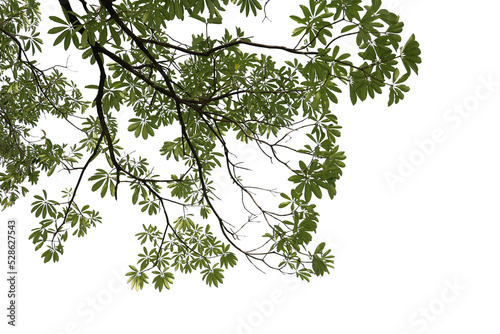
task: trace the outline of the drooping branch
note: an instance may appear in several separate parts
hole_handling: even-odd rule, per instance
[[[399,42],[377,32],[381,24],[367,30],[345,33],[333,38],[329,32],[334,25],[344,22],[356,25],[354,16],[338,7],[333,22],[320,21],[333,16],[323,1],[310,1],[312,19],[304,9],[305,19],[299,19],[303,33],[296,48],[254,42],[244,37],[239,27],[234,39],[228,31],[220,41],[207,34],[195,37],[192,46],[174,40],[157,18],[137,16],[145,11],[153,13],[155,3],[126,1],[117,5],[111,0],[100,0],[100,7],[79,0],[86,15],[74,14],[69,0],[58,0],[69,24],[55,20],[63,26],[51,30],[67,49],[71,42],[100,69],[94,105],[98,117],[87,116],[82,130],[91,133],[74,152],[86,148],[93,152],[83,167],[74,167],[70,161],[68,171],[81,169],[77,184],[65,210],[63,224],[56,223],[61,213],[51,214],[56,224],[52,240],[59,237],[59,245],[53,250],[62,253],[63,225],[80,216],[79,230],[87,228],[85,215],[94,216],[75,204],[76,192],[91,161],[100,153],[107,158],[112,171],[98,170],[88,181],[98,180],[92,187],[93,192],[100,188],[102,198],[109,192],[117,199],[119,183],[126,183],[134,192],[131,203],[139,205],[152,216],[159,213],[166,225],[160,230],[155,226],[144,227],[145,232],[137,235],[154,248],[140,255],[140,269],[133,268],[131,285],[144,283],[143,273],[152,270],[157,284],[169,268],[186,272],[199,268],[208,284],[212,284],[214,272],[235,264],[235,260],[223,260],[232,248],[243,254],[253,265],[260,264],[308,280],[311,274],[322,275],[333,262],[321,243],[313,253],[309,247],[319,219],[310,196],[321,198],[322,189],[333,198],[345,157],[334,141],[340,135],[335,116],[330,115],[331,102],[336,103],[339,89],[335,80],[358,85],[348,85],[352,98],[367,98],[356,91],[360,85],[373,97],[373,89],[379,94],[384,84],[394,91],[398,74],[392,64],[397,63]],[[119,145],[117,117],[114,110],[125,104],[135,112],[127,131],[145,139],[175,124],[178,130],[161,132],[175,138],[164,141],[160,154],[185,164],[167,178],[162,173],[170,173],[170,166],[158,173],[145,157],[133,158],[136,151],[128,152]],[[231,130],[240,141],[256,143],[258,153],[283,167],[293,186],[290,192],[280,192],[268,185],[248,184],[242,178],[249,167],[240,162],[232,144],[226,137]],[[217,193],[216,168],[221,169],[237,191],[238,206],[247,217],[238,224],[228,220],[217,201],[221,199]],[[339,39],[357,34],[360,49],[369,44],[376,51],[360,53],[364,64],[355,66],[346,54],[338,55],[339,48],[328,50]],[[246,246],[241,240],[242,229],[254,222],[261,223],[266,232],[257,245]],[[211,221],[204,229],[190,219],[198,209],[201,218],[212,217],[219,225],[223,244],[209,232]],[[309,142],[298,148],[288,139],[299,131],[307,132]],[[275,50],[292,59],[279,67],[266,52]],[[281,204],[261,201],[257,196],[264,192],[273,196],[278,194],[286,200]],[[35,244],[47,230],[44,224],[33,234]],[[379,50],[369,35],[382,36]],[[174,221],[171,216],[177,207],[183,213]],[[245,49],[263,51],[260,59]],[[185,2],[180,9],[194,15]],[[171,3],[166,1],[165,6],[170,16]],[[386,14],[386,23],[397,19]],[[220,258],[220,263],[212,264],[211,258]],[[266,20],[268,0],[263,7]],[[218,14],[218,10],[207,8],[211,14]],[[105,59],[113,63],[105,67]],[[373,20],[380,19],[373,11]],[[92,146],[98,137],[97,147]],[[391,43],[395,51],[389,50]]]
[[[79,177],[72,194],[71,198],[68,203],[63,219],[63,220],[58,227],[56,223],[56,228],[52,237],[51,244],[53,245],[55,238],[61,231],[64,225],[66,224],[69,213],[73,204],[75,200],[76,195],[79,188],[84,175],[91,162],[95,159],[99,152],[101,143],[104,137],[104,134],[101,134],[96,142],[94,150],[90,156],[87,160],[80,173]]]

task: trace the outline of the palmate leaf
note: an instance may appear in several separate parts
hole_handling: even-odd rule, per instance
[[[115,197],[116,186],[114,181],[113,183],[113,177],[109,173],[102,169],[98,169],[94,175],[89,178],[89,181],[96,181],[91,188],[94,192],[101,188],[100,194],[102,198],[107,194],[108,188],[111,196]]]
[[[170,284],[172,284],[174,279],[174,275],[171,273],[166,271],[162,272],[154,271],[152,273],[156,275],[153,281],[155,289],[157,289],[161,292],[163,288],[170,289]]]
[[[50,217],[55,218],[56,216],[56,206],[60,204],[59,203],[53,200],[49,200],[47,197],[47,193],[44,189],[43,192],[43,197],[36,195],[33,197],[37,200],[31,204],[32,208],[31,212],[34,213],[36,217],[43,216],[41,217],[45,219],[47,217],[47,213]]]
[[[210,267],[206,269],[201,271],[203,279],[204,279],[207,285],[212,286],[212,284],[216,287],[218,287],[218,284],[223,282],[224,275],[222,274],[224,270],[225,269],[220,268],[216,268],[214,265],[214,267]]]
[[[155,134],[154,130],[158,128],[154,121],[151,117],[142,119],[133,118],[128,121],[132,123],[128,128],[128,131],[134,132],[135,137],[138,137],[142,135],[142,137],[145,141],[150,136],[154,136]]]
[[[220,262],[221,266],[225,267],[227,269],[230,267],[228,266],[232,267],[236,266],[237,262],[237,258],[235,254],[231,252],[229,252],[221,255]],[[228,247],[229,249],[229,244]]]
[[[127,282],[131,284],[131,289],[134,289],[135,286],[136,291],[140,290],[145,286],[143,285],[148,283],[147,278],[148,280],[148,276],[143,272],[139,270],[136,267],[132,266],[128,266],[133,270],[126,274],[126,276],[130,276]]]

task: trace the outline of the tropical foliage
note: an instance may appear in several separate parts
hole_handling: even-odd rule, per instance
[[[0,6],[0,203],[5,208],[14,205],[43,175],[66,172],[79,178],[58,196],[53,188],[34,195],[31,212],[40,222],[29,237],[46,262],[59,260],[66,244],[73,236],[82,237],[104,220],[99,213],[99,201],[83,204],[77,192],[86,185],[100,198],[110,197],[137,206],[153,223],[142,224],[136,236],[142,250],[128,275],[132,288],[140,289],[149,282],[158,290],[171,288],[175,272],[199,272],[206,284],[217,286],[223,282],[224,271],[237,264],[237,256],[243,255],[260,269],[272,268],[308,281],[312,275],[321,276],[333,269],[333,255],[324,243],[312,242],[320,220],[314,202],[324,196],[334,198],[346,157],[337,143],[341,128],[331,110],[342,91],[347,92],[353,104],[384,93],[389,105],[400,102],[409,90],[406,82],[421,61],[419,46],[413,35],[402,40],[403,24],[398,16],[382,8],[380,0],[364,4],[359,0],[311,0],[299,5],[290,20],[290,34],[296,38],[296,46],[268,45],[255,41],[237,27],[228,27],[222,35],[211,34],[209,27],[223,25],[226,11],[236,7],[245,16],[268,15],[266,8],[271,0],[121,0],[79,1],[59,0],[61,14],[50,18],[49,36],[40,31],[41,12],[36,0],[1,0]],[[258,148],[264,157],[285,169],[290,188],[278,191],[269,185],[247,184],[243,176],[247,170],[232,147],[236,140]],[[84,87],[70,80],[71,72],[59,64],[43,69],[38,60],[54,50],[79,54],[100,72],[94,84]],[[214,174],[223,171],[241,195],[242,211],[238,219],[230,221],[223,215]],[[45,118],[62,120],[67,124],[68,142],[60,143],[38,125]],[[203,30],[194,33],[190,41],[178,41],[170,23],[192,25],[193,21],[202,22]],[[246,248],[240,237],[248,226],[258,222],[265,231],[252,239],[257,246]],[[162,143],[156,151],[166,165],[146,157],[146,143],[158,140]],[[338,44],[348,38],[358,49],[357,55],[346,53]],[[128,135],[138,144],[131,148],[121,144]],[[281,199],[277,204],[261,199],[272,193]],[[123,131],[121,113],[132,110]],[[286,61],[274,60],[269,51],[278,52]],[[304,136],[298,145],[291,136]],[[52,37],[54,46],[42,43]],[[132,196],[129,200],[119,197],[121,193]],[[91,92],[92,100],[83,98]]]

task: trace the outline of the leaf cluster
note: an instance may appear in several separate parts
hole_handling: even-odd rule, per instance
[[[343,91],[348,92],[352,104],[387,93],[389,105],[400,102],[409,90],[408,81],[421,62],[419,45],[413,34],[403,43],[403,23],[397,15],[382,8],[381,0],[373,0],[363,7],[361,0],[308,0],[299,6],[297,15],[291,15],[291,34],[297,41],[296,46],[268,45],[254,41],[239,27],[222,29],[223,34],[212,33],[211,26],[224,24],[225,9],[235,5],[244,16],[257,15],[265,9],[265,1],[245,0],[101,1],[99,6],[81,0],[77,11],[70,1],[58,1],[64,14],[50,17],[53,47],[64,52],[78,53],[99,71],[99,79],[84,88],[96,96],[86,102],[77,85],[66,78],[63,66],[40,69],[35,59],[43,49],[37,26],[40,18],[37,2],[32,0],[14,1],[0,2],[0,154],[0,203],[6,208],[28,192],[25,182],[37,183],[42,172],[50,177],[56,170],[75,174],[79,176],[73,189],[63,191],[62,200],[50,199],[46,191],[34,197],[32,212],[40,221],[30,237],[37,250],[45,246],[42,259],[58,261],[69,235],[84,236],[102,220],[97,211],[78,204],[79,189],[86,185],[101,197],[116,198],[129,189],[130,202],[154,222],[137,234],[142,250],[127,276],[132,287],[138,290],[151,281],[157,290],[169,289],[174,280],[174,272],[189,273],[197,271],[208,286],[217,286],[223,282],[224,271],[237,264],[237,255],[243,255],[260,269],[259,265],[309,281],[312,276],[322,276],[333,267],[333,256],[324,243],[313,242],[320,221],[315,202],[327,195],[333,200],[347,157],[338,142],[341,128],[333,109]],[[288,181],[289,189],[276,190],[270,185],[248,184],[244,176],[249,170],[237,157],[231,136],[245,144],[256,146],[263,157],[285,168],[283,180]],[[222,172],[241,195],[241,218],[228,222],[221,211],[216,176]],[[60,118],[74,133],[75,143],[56,143],[44,130],[38,138],[36,133],[41,117]],[[192,20],[204,22],[204,30],[194,33],[190,41],[178,41],[171,23],[183,21],[187,27]],[[256,247],[245,248],[240,241],[246,226],[258,222],[267,231],[255,237]],[[142,152],[142,147],[155,148],[156,141],[161,144],[154,150],[165,164],[152,163]],[[358,52],[354,55],[347,52],[338,44],[339,40],[351,41]],[[261,193],[281,196],[283,202],[272,203],[261,200]],[[137,144],[133,147],[122,146],[122,137],[132,138]],[[133,114],[124,121],[119,115],[124,108]],[[269,51],[279,51],[286,60],[278,61]],[[299,146],[292,139],[295,135],[304,138]],[[174,207],[184,213],[173,220]]]

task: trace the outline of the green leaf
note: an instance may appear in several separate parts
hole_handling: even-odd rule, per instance
[[[66,27],[68,23],[64,20],[56,16],[49,16],[49,19],[57,23],[59,23],[63,25],[66,25]]]
[[[326,264],[321,258],[316,255],[314,255],[313,258],[313,263],[312,265],[314,273],[318,276],[323,276],[325,272],[328,273],[329,273],[328,268]]]

